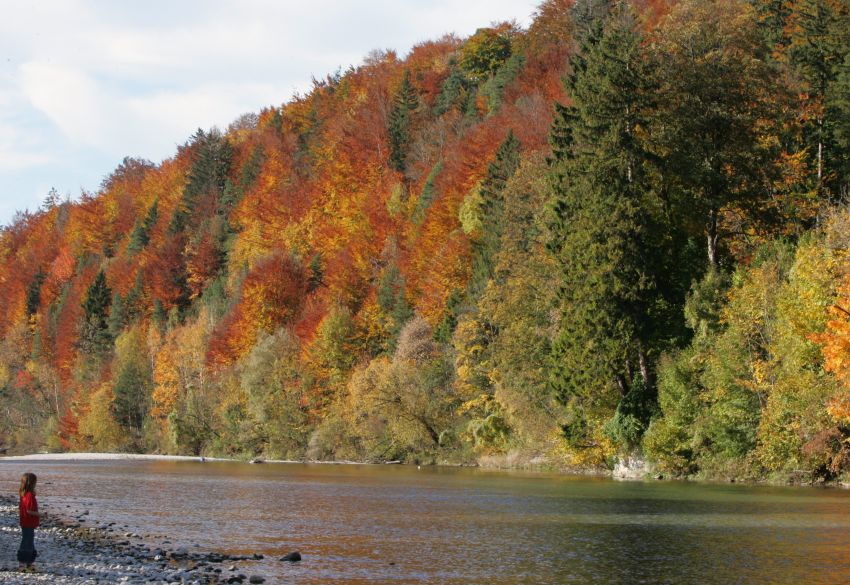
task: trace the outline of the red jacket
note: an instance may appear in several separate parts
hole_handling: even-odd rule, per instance
[[[35,495],[31,492],[27,492],[21,497],[19,506],[20,516],[20,526],[23,528],[36,528],[39,526],[40,518],[26,513],[29,511],[38,512],[38,504]]]

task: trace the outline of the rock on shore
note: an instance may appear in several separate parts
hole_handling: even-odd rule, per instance
[[[77,522],[48,515],[36,533],[36,547],[39,553],[36,563],[38,573],[23,573],[18,570],[16,553],[20,540],[17,499],[0,495],[0,585],[46,583],[65,585],[90,585],[98,583],[135,584],[165,583],[202,584],[263,582],[259,576],[249,575],[246,567],[233,564],[256,558],[215,553],[195,553],[183,549],[171,550],[131,541],[122,537],[134,538],[134,534],[117,534],[107,526],[83,527]]]

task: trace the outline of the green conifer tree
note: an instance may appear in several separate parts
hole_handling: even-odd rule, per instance
[[[850,192],[850,49],[848,51],[843,64],[839,67],[835,82],[832,86],[828,95],[827,108],[827,114],[832,121],[832,133],[836,148],[832,158],[835,171],[834,190],[839,199],[846,200]]]
[[[26,305],[27,315],[31,316],[38,312],[40,304],[41,289],[46,277],[45,273],[40,269],[36,274],[28,286],[26,296]]]
[[[447,112],[457,105],[464,106],[464,97],[468,95],[467,82],[465,77],[459,69],[453,68],[445,80],[440,93],[436,101],[435,106],[434,113],[439,116]]]
[[[156,299],[153,304],[151,319],[153,323],[158,329],[163,330],[165,327],[168,317],[168,315],[161,300]]]
[[[122,332],[115,340],[115,359],[113,363],[113,399],[111,409],[117,422],[127,431],[133,447],[143,448],[140,439],[141,433],[148,411],[151,391],[153,386],[151,362],[141,328],[137,326]]]
[[[140,271],[137,275],[132,288],[128,291],[124,301],[125,324],[133,322],[144,312],[145,308],[143,305],[144,301],[144,284],[143,273]]]
[[[412,112],[418,107],[418,96],[410,81],[410,72],[405,71],[402,81],[393,99],[393,106],[389,116],[389,131],[390,151],[389,158],[391,167],[400,172],[404,172],[406,168],[406,159],[410,141],[410,129]]]
[[[128,251],[131,253],[136,253],[142,250],[150,242],[150,234],[158,219],[158,200],[155,200],[151,207],[148,211],[144,219],[141,223],[137,222],[134,227],[131,233],[128,245]]]
[[[385,270],[378,284],[376,293],[378,304],[388,321],[388,328],[390,337],[386,342],[385,350],[389,353],[394,351],[398,335],[405,323],[413,317],[414,313],[413,309],[408,302],[406,296],[406,285],[404,277],[396,264],[392,263]]]
[[[578,43],[582,43],[586,38],[594,29],[602,24],[608,16],[612,8],[613,0],[576,0],[570,8],[570,15],[575,31],[575,38]]]
[[[116,419],[122,426],[135,431],[141,431],[147,411],[147,391],[150,384],[149,375],[135,362],[131,362],[124,365],[118,373],[113,390],[114,394],[113,407]]]
[[[324,270],[322,263],[322,254],[319,252],[314,255],[310,263],[309,268],[310,273],[308,279],[308,292],[313,292],[322,286],[326,286]]]
[[[113,296],[108,319],[108,331],[111,337],[114,338],[121,332],[127,321],[127,313],[124,301],[120,293],[116,292]]]
[[[112,291],[107,284],[104,272],[100,270],[89,288],[82,306],[84,312],[84,318],[80,332],[79,345],[83,352],[98,355],[107,351],[111,348],[112,338],[109,332],[108,318],[111,304]]]
[[[469,288],[470,294],[474,298],[480,295],[487,283],[493,276],[494,259],[500,245],[504,204],[502,193],[507,182],[515,173],[519,165],[521,145],[511,130],[497,151],[494,160],[489,165],[479,191],[482,200],[481,209],[481,237],[473,246],[472,273]]]
[[[553,346],[551,383],[562,401],[575,407],[573,423],[565,434],[580,442],[585,429],[582,409],[610,401],[618,395],[625,404],[634,406],[636,396],[630,396],[635,380],[641,395],[639,413],[648,412],[647,404],[654,401],[653,359],[657,356],[656,310],[664,303],[659,287],[659,258],[664,256],[663,232],[653,212],[657,202],[649,172],[651,159],[643,134],[650,111],[654,85],[631,12],[619,7],[603,26],[599,22],[587,37],[580,53],[574,58],[568,88],[573,106],[560,108],[551,139],[554,144],[551,238],[548,247],[561,266],[559,327]]]
[[[175,234],[184,230],[190,223],[194,209],[200,197],[209,195],[219,201],[224,193],[232,158],[233,150],[228,140],[215,129],[208,132],[199,129],[193,137],[192,144],[194,151],[193,163],[179,204],[172,217],[169,227],[169,234]]]
[[[790,35],[788,52],[795,70],[804,83],[807,105],[810,111],[805,117],[804,130],[805,145],[811,154],[818,188],[828,198],[835,199],[845,177],[838,177],[836,171],[841,170],[840,160],[843,154],[835,140],[835,123],[841,121],[831,114],[837,114],[836,110],[829,107],[828,99],[836,94],[833,87],[841,71],[845,57],[850,51],[850,7],[845,6],[842,10],[836,3],[822,0],[799,0],[794,3],[789,17],[795,24]]]
[[[753,0],[753,4],[758,15],[758,23],[766,43],[769,47],[779,50],[788,45],[788,37],[786,29],[787,18],[791,12],[788,0]]]
[[[411,221],[417,225],[421,225],[425,220],[428,210],[438,195],[435,185],[436,180],[443,167],[442,161],[438,161],[429,173],[423,186],[422,193],[421,193],[416,206],[411,216]]]

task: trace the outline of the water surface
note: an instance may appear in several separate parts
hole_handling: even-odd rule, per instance
[[[280,583],[610,583],[614,584],[661,583],[850,583],[850,494],[842,490],[654,482],[616,482],[608,479],[466,469],[388,466],[120,461],[84,462],[0,461],[0,488],[14,494],[19,474],[29,469],[39,475],[39,500],[45,510],[89,510],[91,522],[112,522],[148,537],[152,544],[167,538],[176,547],[243,554],[264,553],[265,560],[246,565],[244,572],[263,574]],[[275,559],[292,550],[300,550],[305,560],[297,564],[283,564]]]

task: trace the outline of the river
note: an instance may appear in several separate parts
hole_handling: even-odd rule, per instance
[[[463,583],[473,584],[640,583],[850,583],[850,493],[843,490],[666,482],[618,482],[607,479],[546,474],[406,466],[295,464],[252,465],[232,462],[110,461],[60,462],[0,461],[0,484],[5,492],[15,492],[18,475],[28,469],[39,475],[39,499],[43,509],[57,513],[88,510],[90,523],[114,522],[152,542],[171,541],[169,546],[237,554],[262,553],[266,558],[251,565],[252,571],[286,583]],[[280,563],[279,556],[297,549],[304,555],[301,564]]]

